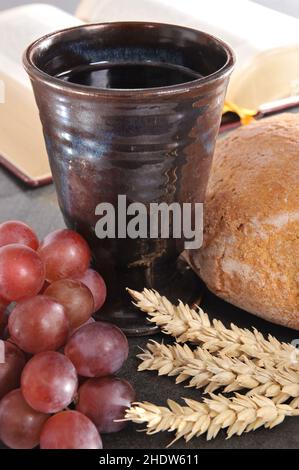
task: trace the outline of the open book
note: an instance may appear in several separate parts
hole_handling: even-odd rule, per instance
[[[2,163],[24,181],[32,185],[38,185],[51,181],[51,174],[44,142],[41,125],[30,82],[22,64],[22,55],[26,47],[37,38],[57,29],[79,24],[80,20],[52,6],[37,4],[11,9],[0,13],[0,139],[0,159]]]
[[[132,20],[164,22],[184,25],[212,33],[231,44],[236,53],[237,59],[236,68],[232,75],[227,95],[226,110],[235,110],[242,116],[253,114],[270,112],[281,107],[299,104],[299,20],[264,7],[247,0],[82,0],[79,4],[75,17],[57,8],[43,4],[33,4],[0,12],[0,161],[30,185],[38,185],[50,181],[51,177],[38,114],[29,80],[22,66],[22,53],[29,43],[41,36],[55,30],[85,22],[98,22]]]
[[[299,94],[299,20],[262,6],[249,0],[82,0],[77,11],[77,16],[86,22],[138,20],[172,23],[190,27],[210,33],[222,39],[231,45],[235,52],[237,58],[235,69],[231,77],[227,95],[227,99],[239,106],[256,110],[265,104],[282,99],[289,99]]]

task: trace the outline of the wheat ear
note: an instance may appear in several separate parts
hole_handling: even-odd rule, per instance
[[[250,397],[237,394],[232,398],[211,394],[209,398],[205,398],[203,403],[189,399],[184,399],[186,406],[182,406],[171,400],[167,401],[168,407],[158,406],[148,402],[136,403],[131,408],[126,410],[125,420],[137,423],[146,423],[146,434],[153,434],[162,431],[175,432],[175,438],[170,445],[182,437],[187,442],[194,437],[206,434],[208,440],[215,438],[221,429],[226,429],[228,439],[235,434],[240,435],[263,426],[270,429],[281,423],[286,416],[299,416],[299,410],[285,404],[276,404],[267,397],[254,396]]]
[[[249,390],[248,394],[264,395],[271,398],[277,403],[282,403],[291,398],[299,397],[299,376],[297,372],[279,367],[275,368],[271,367],[261,368],[252,360],[246,357],[238,358],[232,358],[225,356],[215,356],[199,347],[193,350],[186,344],[164,345],[151,340],[141,354],[137,356],[142,360],[137,370],[142,371],[146,370],[157,371],[159,375],[176,376],[176,384],[189,380],[189,387],[204,388],[205,393],[211,393],[223,387],[223,392],[228,393],[245,389]]]
[[[258,365],[262,366],[275,365],[286,366],[296,370],[299,370],[299,365],[297,359],[297,349],[290,344],[280,342],[275,338],[269,335],[267,339],[256,329],[250,330],[240,328],[233,324],[229,328],[225,327],[221,321],[215,319],[211,321],[206,313],[199,307],[191,308],[180,301],[178,305],[174,305],[165,297],[160,295],[157,291],[153,290],[145,289],[141,292],[127,289],[134,300],[134,304],[142,311],[147,313],[149,321],[154,323],[160,327],[164,333],[175,337],[178,343],[191,342],[199,345],[204,349],[212,353],[220,353],[226,356],[237,357],[244,355],[258,359]]]

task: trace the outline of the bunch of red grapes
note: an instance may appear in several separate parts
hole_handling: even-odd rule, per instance
[[[89,246],[78,233],[65,229],[51,233],[40,243],[32,229],[20,221],[9,221],[0,225],[0,328],[4,342],[5,362],[0,364],[0,438],[8,447],[21,449],[39,446],[43,449],[102,449],[101,433],[117,432],[124,426],[123,422],[115,421],[123,418],[124,411],[135,398],[134,390],[128,382],[113,375],[121,368],[128,355],[128,341],[119,328],[106,322],[95,321],[92,317],[93,313],[101,308],[106,298],[106,284],[97,272],[89,268],[91,257]],[[7,307],[10,303],[13,307],[8,315]]]

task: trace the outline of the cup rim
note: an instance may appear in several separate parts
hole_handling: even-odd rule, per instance
[[[47,34],[32,42],[25,50],[23,54],[23,65],[26,71],[31,78],[45,83],[51,87],[63,91],[69,91],[76,94],[87,94],[91,96],[116,97],[140,97],[142,96],[147,97],[159,95],[170,95],[184,93],[199,88],[208,83],[213,82],[223,78],[231,73],[235,63],[235,54],[230,45],[215,36],[200,30],[179,25],[167,23],[136,21],[118,21],[116,22],[100,22],[64,28]],[[50,39],[71,31],[83,29],[95,29],[101,26],[107,26],[111,25],[121,27],[132,25],[149,27],[149,28],[165,26],[168,27],[173,27],[187,31],[199,33],[218,44],[226,53],[227,59],[223,66],[214,72],[204,77],[178,84],[159,87],[126,89],[93,87],[62,80],[45,72],[36,66],[33,59],[33,54],[38,47]]]

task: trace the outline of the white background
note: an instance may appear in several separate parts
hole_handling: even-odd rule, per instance
[[[69,12],[74,13],[75,10],[80,0],[34,0],[30,1],[26,0],[0,0],[0,10],[30,3],[46,3],[57,6],[66,10]],[[256,2],[275,9],[282,12],[295,16],[299,18],[299,0],[253,0]]]

